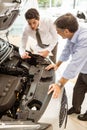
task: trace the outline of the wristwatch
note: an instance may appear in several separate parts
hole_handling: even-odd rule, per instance
[[[61,89],[63,86],[63,85],[59,80],[57,84]]]

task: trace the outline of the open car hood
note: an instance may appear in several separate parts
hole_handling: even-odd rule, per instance
[[[8,29],[13,23],[18,15],[22,6],[23,6],[23,2],[26,0],[0,0],[0,31]]]

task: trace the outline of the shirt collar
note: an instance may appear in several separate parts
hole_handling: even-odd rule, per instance
[[[74,34],[70,41],[73,43],[77,43],[77,38],[79,34],[80,30],[80,27],[78,27],[78,29]]]

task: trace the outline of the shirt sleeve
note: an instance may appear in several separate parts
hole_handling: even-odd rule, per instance
[[[76,77],[78,73],[79,74],[87,61],[87,40],[82,40],[77,44],[79,45],[76,49],[74,53],[72,54],[72,58],[68,65],[63,74],[63,77],[67,79],[71,79],[75,77],[75,75]]]
[[[29,36],[28,31],[28,30],[27,26],[25,26],[23,31],[20,44],[19,49],[19,54],[21,55],[25,52],[26,48],[26,46],[28,39],[28,34]]]
[[[61,62],[66,61],[69,59],[71,52],[70,54],[70,49],[69,44],[71,44],[67,42],[62,52],[62,53],[59,58],[59,61],[63,61]],[[61,42],[61,44],[62,44],[62,43]]]

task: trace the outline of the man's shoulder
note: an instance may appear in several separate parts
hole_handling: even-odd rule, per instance
[[[26,22],[23,27],[24,30],[31,31],[31,28],[30,27]]]

